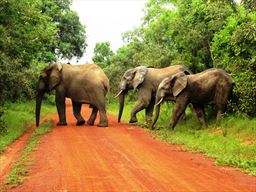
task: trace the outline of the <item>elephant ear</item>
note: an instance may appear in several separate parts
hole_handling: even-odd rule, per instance
[[[183,75],[181,74],[182,75],[177,75],[173,77],[172,81],[173,85],[172,86],[171,85],[173,94],[175,97],[178,96],[181,92],[181,91],[185,89],[187,85],[187,77],[184,73]]]
[[[147,75],[148,69],[146,66],[141,66],[139,67],[134,68],[136,69],[136,70],[133,81],[133,86],[135,90],[144,80],[146,73]]]
[[[51,90],[59,84],[61,80],[61,76],[62,66],[60,63],[56,63],[55,65],[54,63],[50,69],[49,76],[49,90]]]

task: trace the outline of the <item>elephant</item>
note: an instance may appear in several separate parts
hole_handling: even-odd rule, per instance
[[[51,64],[42,70],[38,83],[38,86],[36,96],[36,126],[39,126],[41,104],[44,93],[49,92],[55,88],[55,101],[59,118],[58,126],[62,126],[67,125],[66,118],[66,114],[65,97],[70,98],[72,102],[73,112],[74,115],[77,120],[77,125],[82,125],[86,122],[81,115],[81,108],[82,104],[89,104],[92,109],[91,115],[87,122],[88,125],[94,125],[97,113],[99,110],[100,118],[99,127],[108,127],[108,121],[106,113],[105,101],[105,97],[109,90],[109,81],[107,77],[101,68],[96,64],[82,64],[80,65],[62,64],[58,62]]]
[[[171,75],[181,72],[185,74],[191,74],[192,72],[187,68],[181,65],[174,65],[169,67],[161,68],[154,68],[143,66],[141,66],[127,70],[122,77],[119,86],[119,92],[116,97],[120,96],[119,97],[119,107],[118,122],[120,122],[122,115],[124,106],[125,96],[129,90],[134,89],[138,89],[138,103],[132,110],[130,119],[128,123],[133,123],[137,122],[136,114],[141,110],[145,109],[146,117],[146,122],[150,125],[151,120],[153,113],[155,101],[155,97],[158,86],[161,81],[165,78]]]
[[[171,75],[163,80],[159,85],[156,95],[156,111],[154,119],[151,126],[152,130],[159,116],[161,102],[167,97],[171,95],[171,96],[175,97],[175,103],[172,114],[172,120],[169,125],[169,128],[173,130],[181,116],[184,113],[187,106],[190,102],[193,106],[196,114],[199,121],[203,127],[206,127],[204,107],[206,105],[215,105],[217,112],[216,124],[219,125],[222,116],[226,107],[228,100],[231,96],[234,84],[234,82],[229,74],[224,71],[223,69],[212,68],[196,74],[186,75],[184,73],[180,73],[175,75]]]

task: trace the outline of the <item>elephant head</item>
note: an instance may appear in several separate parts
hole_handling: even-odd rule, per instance
[[[160,110],[160,105],[163,100],[168,97],[176,97],[186,88],[187,84],[188,78],[185,73],[182,72],[172,76],[166,78],[162,80],[163,81],[159,84],[158,89],[156,95],[156,110],[155,117],[152,123],[151,128],[153,128],[155,124],[158,119]]]
[[[39,126],[40,116],[40,112],[42,99],[45,92],[48,92],[55,88],[61,81],[61,77],[62,65],[59,63],[54,63],[56,64],[51,64],[43,70],[40,76],[38,83],[37,91],[36,96],[36,126]]]
[[[127,70],[124,74],[119,85],[119,92],[116,97],[120,96],[119,97],[119,109],[118,122],[120,122],[123,111],[124,103],[125,99],[125,95],[130,89],[134,89],[134,90],[138,88],[138,86],[142,84],[148,71],[147,67],[145,66],[142,66]]]

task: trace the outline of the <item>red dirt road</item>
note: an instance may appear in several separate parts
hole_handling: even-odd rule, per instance
[[[181,146],[166,144],[160,141],[154,140],[150,134],[145,132],[145,130],[134,126],[123,124],[118,124],[115,117],[109,115],[109,121],[110,127],[106,128],[99,128],[95,126],[75,126],[76,122],[72,114],[72,109],[70,104],[67,109],[68,123],[70,125],[63,127],[54,127],[53,131],[43,136],[37,150],[31,154],[34,162],[30,168],[31,172],[29,176],[23,184],[15,188],[6,191],[32,192],[62,192],[107,191],[136,191],[171,191],[184,192],[182,191],[209,192],[215,191],[222,192],[235,192],[237,191],[256,192],[256,177],[249,176],[239,171],[235,171],[230,168],[218,166],[214,166],[213,160],[207,158],[200,154],[194,154],[184,151]],[[87,111],[82,115],[88,119],[88,110],[84,105],[83,111]],[[57,122],[57,113],[50,116]]]

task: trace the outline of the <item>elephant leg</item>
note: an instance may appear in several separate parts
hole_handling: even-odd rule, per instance
[[[73,101],[72,100],[73,112],[73,113],[76,119],[77,119],[77,123],[76,124],[77,126],[82,125],[86,122],[85,121],[81,115],[81,108],[82,104],[81,103],[77,103]]]
[[[223,114],[222,110],[218,110],[217,112],[216,125],[219,126],[220,126],[221,120],[223,116]]]
[[[100,119],[100,121],[98,125],[96,126],[101,127],[108,127],[108,121],[106,113],[105,106],[103,109],[103,107],[99,109]]]
[[[149,117],[150,116],[150,112],[152,109],[152,111],[154,110],[149,107],[149,106],[151,102],[151,101],[154,102],[154,99],[153,101],[151,90],[147,90],[146,88],[142,88],[144,89],[140,89],[138,94],[139,94],[138,96],[139,100],[138,98],[139,103],[134,107],[131,113],[131,117],[129,123],[136,123],[137,121],[137,119],[136,114],[142,110],[146,108],[148,108],[148,112],[146,112],[146,117],[148,113]],[[154,107],[154,103],[151,104],[153,104],[153,108]]]
[[[176,101],[172,114],[172,120],[169,125],[169,128],[173,130],[177,123],[181,117],[185,112],[186,106],[187,108],[188,103],[186,98],[178,98]]]
[[[108,119],[106,114],[106,110],[105,103],[104,93],[100,94],[102,95],[99,99],[98,103],[97,101],[97,106],[96,106],[98,109],[100,117],[100,121],[98,125],[96,126],[101,127],[108,127]]]
[[[131,113],[131,118],[129,122],[130,123],[136,123],[137,121],[137,119],[136,114],[147,107],[146,106],[143,102],[140,102],[139,104],[134,107]]]
[[[204,109],[204,105],[199,105],[193,104],[195,112],[202,127],[206,127],[205,114]]]
[[[216,125],[219,126],[221,122],[221,120],[224,115],[224,108],[227,106],[223,104],[224,105],[219,105],[221,106],[217,105],[216,108],[217,112]]]
[[[153,112],[154,108],[155,100],[154,102],[155,98],[152,98],[150,104],[149,104],[147,108],[146,106],[146,112],[145,110],[146,116],[146,121],[147,125],[151,125],[152,121]]]
[[[216,121],[216,125],[219,126],[224,115],[224,112],[226,108],[228,100],[228,96],[229,97],[227,93],[225,93],[221,96],[223,96],[222,98],[218,97],[220,98],[216,98],[216,108],[217,114]]]
[[[66,112],[65,97],[62,92],[61,94],[59,91],[56,91],[55,100],[58,113],[59,119],[59,123],[58,121],[57,126],[63,126],[67,125],[66,118]]]
[[[91,109],[92,107],[92,111],[90,117],[87,122],[88,125],[94,125],[95,120],[97,115],[98,109],[97,108],[92,106],[91,104],[90,107]]]
[[[190,108],[192,115],[196,115],[196,113],[192,104],[190,102],[188,105],[189,109]],[[182,121],[186,121],[187,120],[186,113],[186,109],[182,115],[181,114],[180,120]]]

